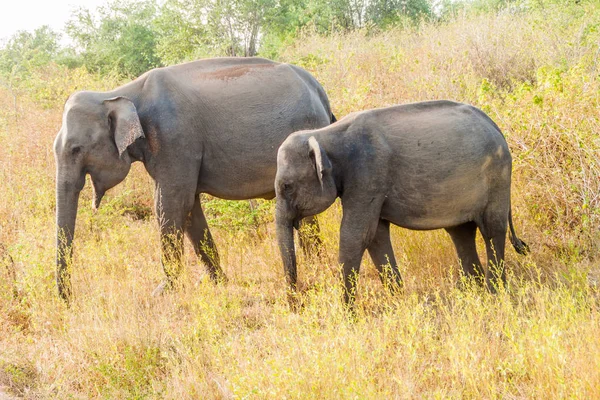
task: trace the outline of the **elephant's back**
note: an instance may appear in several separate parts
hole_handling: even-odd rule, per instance
[[[453,102],[430,102],[381,110],[370,117],[370,121],[380,121],[379,126],[393,151],[389,170],[393,177],[389,195],[390,209],[403,211],[391,213],[388,217],[397,224],[412,229],[433,229],[457,225],[476,217],[487,205],[490,200],[509,193],[511,165],[512,161],[507,144],[496,124],[475,107]]]
[[[319,128],[330,124],[331,114],[327,98],[319,84],[307,72],[303,74],[291,66],[262,59],[251,59],[247,62],[238,59],[220,60],[212,62],[198,62],[172,69],[161,69],[148,76],[147,91],[154,87],[153,92],[160,96],[161,111],[168,110],[160,122],[162,126],[169,125],[168,130],[173,141],[177,141],[186,134],[187,152],[202,148],[202,168],[199,185],[199,190],[224,198],[237,199],[272,195],[276,164],[277,149],[289,134],[299,130]]]
[[[204,59],[159,69],[166,73],[172,75],[173,79],[185,80],[192,84],[204,81],[226,81],[235,80],[248,74],[254,74],[258,71],[272,69],[282,64],[267,59],[261,58],[224,57],[218,58]]]
[[[159,88],[156,92],[163,96],[163,100],[175,104],[175,109],[181,111],[179,117],[191,116],[195,119],[204,119],[204,126],[223,132],[234,129],[238,131],[241,123],[250,130],[263,128],[267,122],[285,132],[286,136],[295,130],[317,128],[327,125],[331,119],[331,112],[326,94],[320,84],[307,72],[297,67],[260,58],[216,58],[196,61],[167,68],[152,70],[145,80],[152,83],[148,86]]]
[[[354,118],[369,126],[369,129],[381,132],[388,140],[400,158],[417,159],[426,164],[438,165],[448,163],[453,163],[460,159],[465,163],[478,161],[499,152],[503,155],[499,157],[502,161],[510,162],[510,155],[507,143],[498,126],[484,113],[476,107],[466,104],[449,101],[433,101],[429,102],[414,103],[366,111],[357,114]]]
[[[160,69],[168,70],[174,73],[187,72],[193,71],[197,72],[212,73],[224,72],[230,69],[266,65],[274,66],[282,64],[281,63],[264,58],[256,57],[217,57],[215,58],[208,58],[174,65],[166,67]]]

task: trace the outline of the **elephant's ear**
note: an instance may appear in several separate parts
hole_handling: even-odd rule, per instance
[[[314,160],[318,178],[322,189],[323,187],[323,179],[327,173],[331,171],[332,166],[330,161],[327,155],[323,150],[313,135],[308,139],[309,147],[309,153],[312,159]]]
[[[124,97],[119,96],[105,100],[103,102],[106,106],[109,112],[110,127],[114,135],[114,139],[120,156],[126,151],[128,147],[132,144],[139,138],[145,137],[136,108],[132,101]]]

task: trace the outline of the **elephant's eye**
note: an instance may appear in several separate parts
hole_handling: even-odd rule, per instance
[[[288,183],[284,183],[282,186],[282,191],[284,194],[288,194],[292,192],[292,185]]]
[[[74,156],[79,154],[81,152],[81,148],[80,146],[77,146],[73,147],[71,151]]]

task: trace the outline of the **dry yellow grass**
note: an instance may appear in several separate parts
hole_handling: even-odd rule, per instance
[[[366,258],[362,269],[356,319],[350,320],[342,307],[336,253],[341,208],[336,205],[320,217],[326,249],[322,261],[301,256],[299,272],[304,308],[294,313],[287,307],[283,275],[271,222],[260,226],[260,232],[223,227],[213,230],[230,283],[213,286],[187,245],[185,288],[156,299],[148,296],[161,278],[157,223],[148,215],[153,185],[139,164],[125,182],[110,192],[97,214],[90,209],[91,190],[87,184],[80,202],[75,248],[73,308],[68,309],[58,300],[54,279],[54,162],[50,146],[60,125],[62,100],[52,101],[48,110],[22,96],[15,114],[10,94],[0,90],[0,390],[16,397],[44,398],[600,398],[600,330],[598,269],[600,87],[597,55],[600,8],[587,5],[586,13],[545,10],[546,14],[485,16],[461,19],[445,26],[423,26],[417,33],[390,32],[369,37],[360,33],[330,38],[306,37],[282,57],[307,66],[326,87],[338,117],[355,110],[432,98],[454,98],[483,107],[504,130],[515,159],[513,204],[518,232],[532,247],[532,254],[523,258],[508,250],[510,289],[493,297],[477,288],[456,289],[458,271],[451,242],[444,232],[393,231],[393,240],[406,284],[404,293],[391,297],[382,287],[372,265]]]

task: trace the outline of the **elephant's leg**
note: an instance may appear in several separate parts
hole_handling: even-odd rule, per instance
[[[188,237],[194,248],[196,255],[200,257],[203,263],[207,266],[210,276],[213,281],[225,280],[226,278],[221,269],[218,251],[214,242],[201,206],[200,200],[200,196],[196,194],[188,223],[185,230]]]
[[[339,258],[339,263],[342,264],[343,270],[344,294],[343,298],[346,305],[352,308],[354,303],[356,291],[357,282],[360,270],[361,261],[366,247],[358,241],[349,238],[348,240],[340,241]]]
[[[161,237],[161,262],[166,278],[166,279],[155,291],[155,295],[164,289],[170,289],[175,286],[183,268],[183,223],[175,222],[171,223],[158,220],[161,225],[160,233]]]
[[[318,220],[316,215],[304,218],[301,222],[299,232],[299,239],[300,245],[305,255],[315,254],[319,255],[321,253],[322,245],[322,241],[320,235],[320,230]]]
[[[487,213],[484,217],[484,222],[480,229],[485,242],[488,262],[488,267],[485,274],[486,282],[489,291],[495,293],[499,287],[500,281],[505,287],[506,283],[506,277],[504,261],[507,224],[507,213]]]
[[[477,252],[475,239],[476,235],[477,225],[473,222],[468,222],[458,226],[446,229],[455,245],[456,251],[464,273],[466,277],[474,277],[482,281],[484,276],[484,272]]]
[[[175,286],[183,268],[183,240],[186,218],[193,206],[194,193],[187,193],[181,189],[177,190],[169,188],[161,188],[157,185],[155,196],[155,205],[158,222],[160,227],[161,245],[161,262],[167,279],[157,287],[154,292],[155,295],[160,294],[165,289],[170,289]]]
[[[398,268],[391,243],[390,234],[390,225],[389,221],[385,221],[380,219],[377,226],[375,236],[367,249],[375,265],[378,270],[383,284],[393,290],[401,287],[402,281]]]
[[[344,215],[342,219],[340,234],[339,263],[343,265],[344,301],[352,310],[356,292],[356,286],[361,262],[364,252],[370,245],[377,231],[382,201],[381,200],[375,201],[370,199],[365,202],[360,202],[354,201],[344,207]]]

